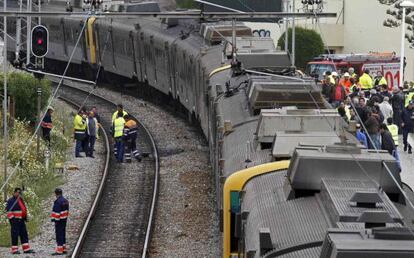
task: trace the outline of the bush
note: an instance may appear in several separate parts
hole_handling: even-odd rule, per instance
[[[295,44],[296,58],[295,63],[298,68],[302,69],[306,68],[306,64],[314,57],[324,53],[324,45],[321,37],[318,33],[313,30],[311,30],[299,27],[296,27],[296,46]],[[285,47],[285,33],[283,33],[278,41],[278,45],[283,51]],[[292,30],[291,27],[288,31],[288,41],[289,43],[288,48],[291,52],[291,46]]]
[[[20,120],[34,121],[36,120],[37,102],[37,89],[39,86],[42,90],[42,95],[41,108],[44,109],[51,94],[51,83],[49,80],[45,79],[40,80],[35,78],[32,74],[20,72],[13,72],[9,73],[8,80],[8,94],[14,98],[16,111],[15,112],[16,117]],[[0,76],[0,84],[1,94],[3,91],[3,73]]]

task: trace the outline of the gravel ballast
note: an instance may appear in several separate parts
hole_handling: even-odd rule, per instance
[[[64,184],[60,186],[63,190],[63,195],[70,201],[70,208],[67,229],[67,240],[68,252],[70,253],[75,245],[94,198],[97,189],[101,179],[104,165],[105,153],[104,143],[102,139],[96,142],[95,148],[94,159],[90,158],[74,158],[74,145],[68,151],[68,160],[65,162],[63,175],[64,179]],[[37,257],[41,258],[54,257],[56,256],[51,256],[56,246],[54,228],[54,224],[50,221],[49,217],[55,198],[54,193],[51,193],[49,198],[43,202],[44,214],[45,219],[40,229],[40,234],[32,238],[29,235],[31,247],[37,254],[32,254],[10,255],[10,248],[4,247],[0,248],[0,257]],[[69,170],[68,167],[73,165],[79,168],[76,170]],[[69,105],[67,109],[72,109]]]
[[[99,88],[93,93],[118,103],[122,103],[125,109],[146,125],[153,135],[159,149],[161,165],[160,170],[160,185],[150,252],[150,257],[220,257],[220,236],[215,199],[215,190],[213,186],[213,176],[209,158],[208,146],[203,137],[198,130],[191,126],[184,120],[152,104],[133,97],[103,88]],[[71,85],[86,90],[91,90],[88,86]]]

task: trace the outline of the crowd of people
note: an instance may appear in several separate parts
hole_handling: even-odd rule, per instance
[[[337,72],[325,72],[322,84],[322,93],[332,106],[337,109],[341,117],[348,123],[351,121],[356,121],[356,136],[360,143],[371,149],[387,150],[392,155],[396,158],[399,164],[399,155],[397,150],[399,133],[403,135],[404,152],[412,153],[412,147],[407,140],[410,133],[414,133],[414,93],[407,88],[394,88],[390,90],[386,80],[381,72],[377,72],[376,76],[372,78],[368,69],[364,70],[361,76],[357,75],[352,67],[350,68],[340,76]]]

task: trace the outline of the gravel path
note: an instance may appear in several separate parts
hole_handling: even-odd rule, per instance
[[[71,249],[75,246],[76,242],[88,213],[100,181],[104,164],[105,152],[104,145],[102,140],[98,140],[95,146],[96,152],[94,153],[95,159],[87,158],[74,158],[74,147],[72,146],[68,152],[68,159],[65,163],[65,167],[63,175],[65,183],[61,186],[64,196],[70,201],[70,214],[67,229],[67,245],[70,253]],[[9,255],[10,248],[0,248],[0,257],[37,257],[41,258],[54,257],[49,254],[53,253],[56,245],[54,230],[54,226],[49,217],[52,206],[55,199],[54,193],[51,193],[50,197],[43,202],[45,220],[40,229],[41,233],[34,238],[30,240],[31,246],[37,253],[33,255]],[[66,169],[71,165],[75,165],[80,169],[76,170],[70,170]],[[73,109],[69,105],[67,109]]]
[[[150,254],[154,257],[220,257],[219,241],[221,236],[218,225],[218,219],[216,215],[215,190],[213,186],[213,175],[209,160],[208,146],[201,134],[185,121],[162,109],[144,101],[106,89],[99,88],[95,93],[115,102],[123,99],[124,108],[133,114],[146,125],[153,135],[158,146],[161,160],[159,197],[158,201]],[[88,86],[77,86],[90,91]]]

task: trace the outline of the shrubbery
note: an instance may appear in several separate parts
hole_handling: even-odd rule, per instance
[[[302,69],[306,68],[306,64],[314,57],[324,53],[324,45],[321,37],[318,33],[313,30],[311,30],[299,27],[296,27],[296,31],[295,36],[296,36],[295,55],[296,56],[295,61],[296,66]],[[283,51],[285,47],[285,33],[283,33],[278,41],[278,45]],[[292,28],[288,29],[288,41],[289,43],[288,48],[291,53]]]
[[[49,80],[45,79],[40,80],[34,77],[32,74],[20,72],[13,72],[9,73],[8,80],[8,95],[13,97],[15,102],[16,111],[15,115],[19,120],[36,121],[37,101],[37,89],[39,86],[42,90],[42,98],[41,105],[43,110],[51,94],[51,83]],[[3,94],[3,73],[0,76],[0,90]]]
[[[53,121],[54,127],[51,133],[51,142],[52,156],[49,167],[50,169],[46,171],[43,152],[46,148],[44,141],[42,139],[40,148],[41,152],[39,157],[36,152],[36,141],[33,142],[25,156],[21,157],[25,148],[26,147],[33,132],[32,128],[28,122],[16,120],[13,128],[11,128],[9,139],[9,163],[10,165],[9,174],[20,160],[21,162],[17,172],[12,178],[8,187],[9,196],[11,196],[14,187],[25,187],[24,196],[31,219],[27,224],[30,236],[33,237],[38,231],[40,225],[44,220],[47,215],[43,213],[42,200],[51,196],[55,187],[62,183],[63,178],[53,171],[54,164],[58,162],[65,162],[67,151],[71,143],[71,130],[69,129],[72,117],[69,111],[59,106],[55,106],[55,111]],[[0,208],[0,245],[5,246],[10,246],[10,235],[7,218],[4,209],[5,203]],[[1,148],[0,156],[4,155]],[[0,181],[3,182],[3,177]]]

